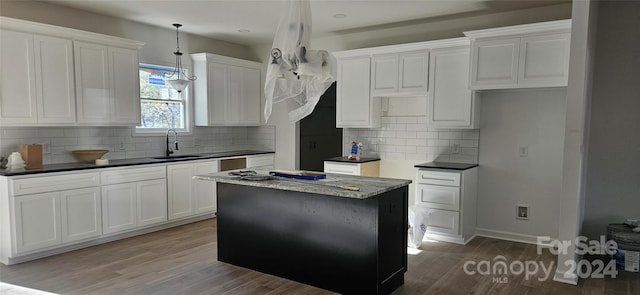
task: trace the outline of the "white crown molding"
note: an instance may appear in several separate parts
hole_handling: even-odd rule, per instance
[[[342,58],[363,56],[383,54],[399,53],[412,51],[427,50],[446,47],[466,46],[470,46],[470,40],[465,37],[456,38],[412,43],[375,47],[365,48],[332,52],[332,54],[337,58]]]
[[[523,35],[543,33],[547,34],[552,33],[570,33],[571,29],[571,18],[566,20],[562,20],[527,24],[512,26],[479,30],[469,31],[463,32],[468,38],[472,39],[505,36],[517,35],[521,36]]]
[[[69,28],[23,20],[0,16],[0,29],[3,29],[28,33],[45,35],[71,39],[75,41],[84,41],[111,45],[137,49],[141,47],[146,43],[143,42],[117,37]]]

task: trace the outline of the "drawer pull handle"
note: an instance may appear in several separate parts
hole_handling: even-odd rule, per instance
[[[455,178],[451,178],[437,177],[427,177],[423,175],[422,178],[422,179],[437,180],[451,181],[455,181]]]

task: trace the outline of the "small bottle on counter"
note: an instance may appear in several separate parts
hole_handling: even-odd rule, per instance
[[[362,152],[362,143],[361,143],[357,141],[353,141],[350,155],[348,159],[351,160],[360,160]]]

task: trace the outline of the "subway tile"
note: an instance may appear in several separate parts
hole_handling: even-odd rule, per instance
[[[2,139],[4,139],[31,138],[36,137],[38,136],[37,129],[35,128],[3,128],[2,133]]]
[[[462,139],[478,140],[479,138],[479,130],[475,130],[473,131],[463,131],[462,134]]]
[[[397,134],[397,138],[406,138],[408,139],[413,138],[417,138],[417,132],[415,131],[398,131]]]
[[[416,124],[417,122],[417,117],[398,117],[396,120],[397,123],[403,123]]]
[[[449,140],[441,139],[428,139],[427,144],[427,146],[442,147],[449,147],[450,142]]]
[[[443,131],[438,133],[438,138],[441,139],[461,139],[462,137],[462,133],[457,131]]]
[[[450,143],[451,145],[455,144],[459,144],[461,148],[465,148],[476,147],[478,146],[478,141],[476,140],[451,140]]]
[[[417,134],[417,138],[433,139],[437,139],[438,137],[438,132],[430,131],[417,131],[416,134]]]
[[[406,143],[406,139],[404,138],[387,138],[386,140],[386,144],[391,145],[405,145]]]
[[[410,153],[416,153],[417,151],[416,146],[397,146],[396,150],[397,152]]]
[[[426,146],[427,144],[427,139],[416,139],[412,138],[410,139],[406,139],[406,145],[415,146]]]

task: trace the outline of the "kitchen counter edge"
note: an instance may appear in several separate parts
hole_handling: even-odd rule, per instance
[[[19,176],[41,174],[58,172],[62,172],[119,167],[167,163],[191,161],[223,158],[243,156],[248,156],[266,154],[273,154],[273,151],[260,151],[245,150],[241,151],[202,153],[198,153],[198,157],[163,159],[156,159],[152,157],[125,159],[115,159],[109,160],[109,164],[105,165],[98,165],[87,163],[76,162],[56,164],[43,165],[43,168],[33,169],[26,169],[14,170],[4,169],[0,170],[0,176]]]
[[[220,183],[224,183],[274,189],[319,194],[342,197],[360,199],[365,199],[389,191],[409,185],[413,181],[404,179],[382,178],[374,177],[354,176],[338,174],[327,174],[326,180],[293,180],[278,178],[260,181],[244,180],[237,176],[231,176],[227,173],[222,172],[209,174],[192,176],[195,179],[213,181]],[[348,185],[356,185],[360,190],[356,191],[340,188],[332,185]]]

